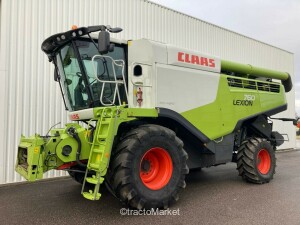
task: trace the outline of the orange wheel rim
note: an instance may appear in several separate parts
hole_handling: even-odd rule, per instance
[[[268,173],[271,167],[271,158],[269,153],[266,149],[262,149],[258,152],[257,159],[257,167],[260,173],[265,175],[266,174]]]
[[[157,147],[153,148],[152,148],[145,153],[142,158],[140,164],[140,177],[144,185],[148,188],[152,190],[159,190],[167,185],[171,178],[173,171],[173,167],[172,160],[170,155],[165,149]]]

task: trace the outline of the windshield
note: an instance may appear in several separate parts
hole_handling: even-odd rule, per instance
[[[57,65],[59,70],[61,86],[68,110],[73,111],[94,107],[101,106],[104,104],[122,104],[118,101],[114,102],[115,89],[116,85],[112,83],[108,83],[105,81],[115,81],[114,72],[117,80],[123,80],[122,71],[127,72],[122,66],[115,65],[112,60],[121,60],[125,62],[125,54],[124,47],[120,46],[115,46],[114,51],[101,56],[100,55],[94,43],[88,39],[80,39],[82,40],[77,40],[64,46],[57,54]],[[125,101],[124,85],[118,84],[119,88],[121,102]],[[93,62],[92,60],[95,55],[97,55]],[[102,91],[102,102],[100,99]]]

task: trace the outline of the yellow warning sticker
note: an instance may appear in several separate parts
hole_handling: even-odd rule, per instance
[[[101,154],[97,154],[96,161],[100,161],[101,159]]]
[[[39,153],[39,147],[35,147],[34,149],[34,153],[37,154]]]

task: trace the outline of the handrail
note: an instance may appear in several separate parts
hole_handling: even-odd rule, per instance
[[[124,73],[125,61],[123,60],[114,60],[112,57],[108,56],[99,55],[95,55],[92,59],[94,74],[94,78],[103,84],[102,87],[100,97],[100,101],[103,106],[108,106],[115,105],[115,101],[117,96],[118,98],[120,106],[122,104],[121,101],[118,84],[123,84],[124,86],[127,101],[128,103],[128,92],[126,84],[126,81]],[[114,80],[113,81],[107,80],[103,80],[98,78],[95,63],[95,59],[97,58],[107,58],[111,60],[113,71],[113,76]],[[105,103],[103,102],[103,98],[104,88],[106,83],[111,84],[115,84],[115,88],[114,92],[113,101],[109,104],[110,103]],[[118,81],[116,76],[115,67],[116,66],[121,67],[122,69],[122,81]]]

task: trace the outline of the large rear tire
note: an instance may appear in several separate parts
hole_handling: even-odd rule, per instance
[[[243,177],[247,181],[253,183],[261,184],[266,183],[273,179],[273,175],[275,174],[276,160],[275,156],[275,152],[272,146],[266,139],[258,138],[252,138],[243,142],[238,151],[237,156],[237,168],[239,175]]]
[[[185,176],[189,171],[186,162],[188,156],[183,147],[183,143],[175,134],[172,130],[158,125],[142,125],[125,134],[125,135],[120,141],[112,155],[111,163],[108,173],[109,182],[116,196],[123,202],[134,208],[140,209],[145,208],[168,208],[170,204],[178,200],[178,192],[186,186],[185,180]]]

